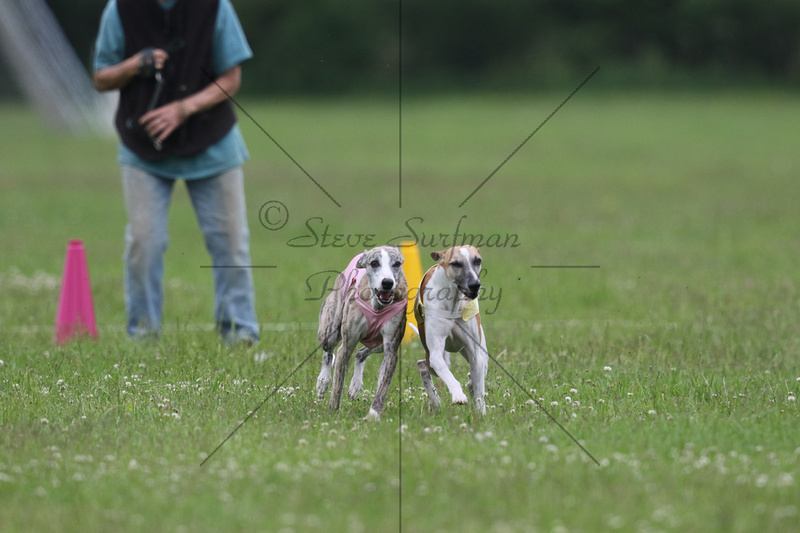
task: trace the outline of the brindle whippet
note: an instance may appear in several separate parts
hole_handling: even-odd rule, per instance
[[[318,397],[323,398],[331,384],[331,366],[334,360],[333,385],[330,398],[330,409],[338,409],[351,354],[359,342],[365,345],[356,353],[353,377],[349,389],[350,398],[355,399],[361,390],[365,361],[370,354],[384,352],[384,357],[380,369],[376,392],[366,419],[377,420],[383,411],[388,391],[398,360],[398,348],[405,332],[408,285],[402,267],[404,258],[396,246],[381,246],[364,252],[353,259],[348,267],[337,279],[337,285],[324,301],[320,311],[318,337],[324,352],[321,371],[317,380]],[[341,342],[336,358],[332,351]]]

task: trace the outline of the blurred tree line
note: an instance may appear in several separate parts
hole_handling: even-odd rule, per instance
[[[256,56],[246,64],[243,92],[253,94],[325,93],[397,91],[401,63],[403,86],[410,91],[474,89],[536,89],[573,85],[599,65],[602,75],[593,81],[617,86],[736,85],[748,83],[800,86],[800,0],[441,0],[351,0],[345,3],[331,0],[232,0]],[[105,0],[47,0],[88,70],[92,45]]]

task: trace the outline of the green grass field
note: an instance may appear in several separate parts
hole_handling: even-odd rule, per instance
[[[596,94],[587,85],[463,205],[459,206],[548,115],[566,95],[411,97],[403,100],[402,183],[398,171],[398,103],[391,99],[242,102],[246,109],[342,207],[338,206],[243,115],[240,120],[252,157],[245,167],[253,263],[277,267],[254,271],[263,341],[255,348],[226,348],[211,329],[212,293],[208,258],[182,183],[173,198],[165,290],[165,333],[158,344],[134,344],[123,333],[122,257],[124,214],[113,138],[69,138],[52,133],[26,108],[4,105],[0,115],[0,531],[528,532],[661,531],[796,531],[800,513],[800,418],[796,398],[800,388],[800,210],[800,151],[796,150],[800,98],[782,93],[689,94]],[[332,414],[313,392],[319,363],[314,330],[326,271],[340,269],[364,246],[356,235],[371,234],[381,243],[414,233],[423,241],[423,260],[460,222],[460,232],[483,236],[486,298],[481,304],[490,353],[487,416],[479,418],[465,408],[447,405],[429,414],[415,363],[423,354],[418,342],[407,345],[381,422],[364,423],[380,362],[376,355],[368,362],[363,395]],[[60,347],[51,340],[67,240],[84,239],[100,336]],[[270,231],[259,222],[260,207],[275,200],[288,208],[287,226]],[[596,466],[531,400],[537,399],[601,464]],[[252,409],[262,406],[204,466],[200,464]],[[466,364],[453,358],[457,376],[466,382]],[[556,265],[596,265],[601,268],[532,268]],[[349,237],[354,246],[332,246]]]

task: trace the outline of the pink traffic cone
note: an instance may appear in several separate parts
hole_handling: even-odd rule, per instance
[[[71,240],[68,245],[57,312],[54,340],[59,343],[64,343],[76,335],[82,335],[91,334],[95,340],[98,336],[95,321],[92,296],[84,246],[81,240]]]

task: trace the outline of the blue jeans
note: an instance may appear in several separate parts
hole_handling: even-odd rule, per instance
[[[215,321],[225,341],[229,343],[240,341],[257,342],[259,338],[258,324],[255,313],[254,294],[249,248],[249,233],[246,216],[242,169],[238,167],[205,179],[186,180],[186,184],[199,225],[204,235],[206,246],[212,258],[215,295]],[[125,268],[125,294],[128,334],[135,338],[157,337],[161,330],[163,289],[163,256],[168,244],[167,224],[169,207],[175,180],[158,177],[135,167],[122,165],[122,179],[128,222],[126,229]]]

